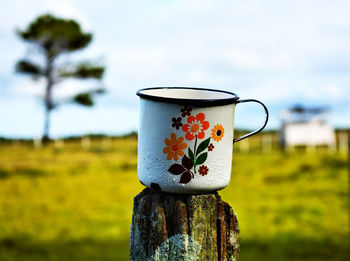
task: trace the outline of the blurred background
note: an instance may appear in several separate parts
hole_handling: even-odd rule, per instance
[[[218,89],[235,92],[242,98],[254,98],[263,101],[270,110],[270,120],[264,132],[235,144],[231,184],[219,194],[236,210],[241,231],[241,260],[349,260],[349,207],[350,47],[350,1],[214,1],[208,0],[146,1],[14,0],[2,3],[0,16],[0,260],[128,260],[129,236],[133,197],[144,189],[137,179],[137,152],[138,98],[135,94],[138,89],[155,86],[185,86]],[[259,106],[244,104],[236,107],[236,137],[262,125],[264,112]]]

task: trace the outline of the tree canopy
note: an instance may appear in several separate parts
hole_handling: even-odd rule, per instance
[[[27,28],[23,30],[17,30],[18,36],[23,40],[33,45],[40,50],[40,52],[44,58],[44,63],[39,64],[29,59],[22,59],[17,62],[16,67],[16,72],[28,75],[34,79],[43,78],[46,80],[46,84],[44,100],[45,108],[45,117],[44,138],[48,139],[49,121],[49,117],[50,111],[63,103],[54,99],[52,91],[56,84],[68,78],[85,79],[94,79],[101,80],[105,70],[104,66],[99,65],[90,61],[82,61],[77,63],[61,64],[56,64],[56,59],[61,55],[83,49],[89,45],[93,37],[91,33],[83,32],[80,26],[75,20],[59,18],[48,14],[39,17],[29,24]],[[86,106],[93,106],[93,95],[103,93],[104,89],[98,87],[85,92],[79,93],[69,99],[69,102],[75,103]]]
[[[18,33],[22,39],[40,46],[48,57],[55,57],[65,52],[70,52],[84,48],[89,44],[92,39],[92,33],[83,33],[79,25],[76,21],[72,20],[67,20],[60,18],[55,17],[51,15],[44,15],[39,17],[34,21],[30,23],[27,29],[23,31],[18,31]]]

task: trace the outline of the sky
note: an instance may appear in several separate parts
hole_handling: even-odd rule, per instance
[[[139,98],[135,94],[138,89],[156,86],[185,86],[225,90],[233,92],[243,99],[252,98],[262,100],[270,110],[270,120],[266,129],[278,129],[281,125],[281,111],[296,104],[307,106],[327,106],[331,111],[330,123],[337,128],[350,128],[350,0],[320,1],[300,0],[288,1],[268,0],[264,1],[208,0],[116,1],[108,0],[12,0],[3,1],[0,16],[0,137],[14,137],[33,138],[42,136],[44,110],[41,98],[43,94],[45,81],[33,81],[28,77],[16,74],[14,68],[16,61],[22,58],[36,58],[36,53],[15,34],[17,29],[23,29],[38,16],[48,13],[65,18],[73,18],[80,23],[84,31],[93,33],[93,41],[85,50],[60,57],[61,61],[79,61],[89,59],[103,63],[107,68],[102,82],[69,80],[56,86],[54,96],[59,99],[63,99],[83,90],[102,85],[107,89],[107,93],[97,98],[95,106],[88,108],[67,104],[56,109],[52,114],[51,136],[56,137],[94,133],[118,135],[137,130]],[[264,114],[261,108],[253,104],[238,104],[236,111],[235,128],[256,128],[263,123]]]

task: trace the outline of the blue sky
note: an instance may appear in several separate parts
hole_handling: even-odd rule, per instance
[[[213,1],[207,0],[143,1],[33,0],[13,0],[3,2],[0,14],[0,136],[13,137],[40,137],[43,126],[43,109],[40,99],[43,93],[44,82],[34,82],[29,78],[14,74],[14,66],[17,60],[24,57],[34,57],[33,51],[15,35],[16,28],[22,29],[39,14],[50,13],[61,17],[77,19],[84,30],[94,33],[94,40],[86,50],[63,57],[61,61],[91,58],[104,63],[107,68],[103,82],[108,92],[96,100],[96,106],[90,109],[73,105],[65,105],[53,112],[51,133],[53,137],[91,133],[121,134],[138,129],[138,98],[134,93],[141,88],[156,86],[187,86],[227,90],[235,92],[242,98],[255,98],[265,102],[272,116],[267,128],[274,129],[280,126],[281,110],[295,104],[302,104],[310,106],[328,106],[332,111],[331,123],[337,127],[350,127],[350,1],[279,1],[275,0],[259,1]],[[263,113],[258,106],[242,104],[237,107],[235,125],[241,128],[253,128],[262,122]],[[67,81],[56,87],[55,96],[59,98],[67,97],[82,89],[96,87],[96,82]]]

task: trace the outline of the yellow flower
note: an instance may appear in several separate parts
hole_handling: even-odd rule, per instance
[[[211,131],[211,135],[212,139],[218,142],[223,138],[224,134],[224,129],[222,125],[220,124],[215,125],[214,127]]]
[[[179,156],[184,156],[184,152],[183,150],[187,148],[187,144],[182,142],[184,141],[184,138],[183,137],[179,137],[178,140],[175,133],[172,133],[170,139],[166,138],[165,141],[166,146],[163,150],[164,155],[165,154],[169,154],[167,156],[168,161],[169,160],[173,159],[177,161],[179,158]]]

